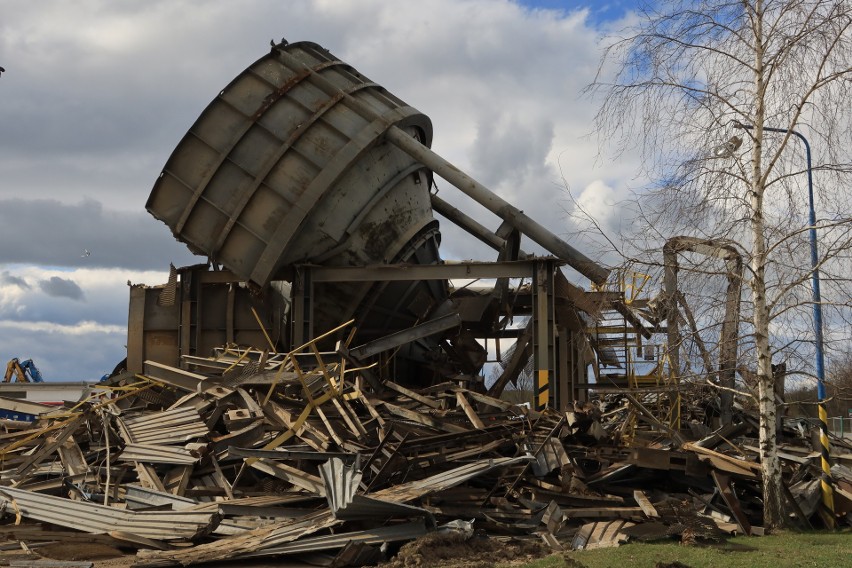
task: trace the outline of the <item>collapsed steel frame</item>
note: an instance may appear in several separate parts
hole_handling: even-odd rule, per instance
[[[495,329],[479,317],[494,300],[490,294],[496,287],[476,292],[460,289],[459,311],[354,347],[347,351],[360,359],[389,354],[407,343],[450,330],[464,329],[482,341],[514,341],[521,365],[509,365],[489,393],[494,394],[516,379],[526,359],[523,355],[525,347],[532,356],[535,382],[534,401],[537,407],[567,408],[576,400],[583,400],[587,390],[597,385],[588,382],[588,368],[594,361],[583,321],[577,314],[577,302],[591,310],[618,297],[610,292],[587,292],[558,286],[560,261],[551,257],[500,262],[465,262],[434,265],[384,265],[364,267],[293,266],[290,306],[286,309],[283,303],[252,292],[239,277],[226,270],[211,271],[204,265],[179,269],[176,302],[164,305],[160,298],[168,293],[168,285],[149,287],[140,285],[131,287],[127,370],[142,373],[146,359],[186,368],[186,357],[205,355],[226,344],[237,344],[268,348],[271,340],[276,350],[286,352],[324,331],[313,327],[311,318],[316,302],[323,301],[314,294],[316,285],[345,282],[419,282],[424,280],[483,279],[523,279],[532,283],[527,288],[510,290],[514,300],[509,307],[513,316],[530,317],[527,327]],[[481,382],[481,365],[470,368],[471,374],[458,374],[455,379],[474,383]],[[286,311],[290,317],[283,319],[273,317],[276,310]]]
[[[663,247],[665,272],[664,277],[665,292],[668,304],[666,308],[668,324],[667,331],[671,366],[675,369],[680,369],[680,350],[683,339],[680,333],[680,311],[677,304],[681,304],[688,318],[692,321],[692,315],[678,288],[678,255],[687,252],[693,252],[725,261],[727,282],[728,280],[725,302],[725,311],[719,337],[719,359],[717,381],[722,388],[719,393],[721,423],[726,424],[731,421],[737,364],[738,338],[740,311],[740,301],[743,276],[743,263],[742,256],[732,241],[724,240],[701,239],[687,236],[677,236],[669,239]],[[699,344],[707,375],[712,376],[715,372],[703,344]]]
[[[535,406],[563,408],[585,397],[595,353],[587,333],[588,323],[612,307],[629,313],[619,293],[584,290],[570,283],[560,269],[566,264],[599,286],[605,283],[610,272],[431,150],[432,127],[429,119],[314,43],[282,43],[241,73],[208,106],[175,149],[153,189],[146,208],[195,252],[208,256],[208,264],[174,270],[167,285],[157,288],[131,286],[127,368],[140,373],[145,360],[187,365],[185,356],[206,355],[223,344],[247,345],[270,350],[288,350],[353,318],[357,333],[346,341],[351,356],[381,361],[378,373],[393,373],[394,380],[422,387],[449,379],[479,384],[488,353],[481,343],[493,340],[498,356],[509,339],[516,341],[513,353],[490,392],[497,394],[516,379],[532,356]],[[438,252],[439,234],[433,210],[499,252],[496,262],[443,263]],[[503,221],[493,232],[431,192],[433,175],[438,175]],[[450,289],[454,279],[487,279],[496,282],[489,289]],[[534,258],[519,248],[522,234],[555,256]],[[530,318],[525,328],[516,329],[509,325],[516,316]],[[323,348],[338,349],[331,340]]]

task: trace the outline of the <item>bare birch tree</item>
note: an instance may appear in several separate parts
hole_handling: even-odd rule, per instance
[[[808,200],[804,146],[792,131],[802,132],[812,143],[815,192],[818,204],[819,262],[826,304],[839,307],[828,319],[844,316],[841,308],[849,305],[847,260],[852,242],[849,201],[852,74],[852,2],[837,0],[678,0],[644,8],[636,25],[609,40],[592,92],[603,97],[597,120],[598,132],[618,152],[640,147],[646,175],[656,183],[641,194],[637,207],[642,225],[633,236],[635,242],[647,243],[680,234],[704,238],[723,238],[736,243],[748,267],[744,277],[750,300],[746,305],[750,367],[756,369],[760,423],[759,441],[763,478],[764,524],[768,530],[783,526],[781,471],[776,442],[776,406],[772,368],[773,350],[796,354],[813,347],[810,283]]]

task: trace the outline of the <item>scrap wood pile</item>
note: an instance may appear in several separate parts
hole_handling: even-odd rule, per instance
[[[283,355],[231,349],[210,358],[191,358],[192,372],[147,361],[144,374],[114,380],[106,396],[93,398],[1,435],[0,498],[6,539],[25,541],[34,551],[39,543],[73,540],[80,531],[121,548],[135,550],[137,566],[161,566],[268,557],[333,566],[366,565],[385,560],[405,542],[443,531],[494,539],[537,538],[550,549],[603,547],[629,539],[716,539],[733,532],[757,535],[762,514],[754,419],[742,414],[737,422],[701,438],[657,426],[636,396],[579,404],[568,412],[536,412],[448,383],[414,390],[388,381],[378,385],[370,370],[342,353],[320,353],[313,342],[300,351]],[[786,436],[781,451],[791,519],[803,526],[819,522],[819,460],[802,439]],[[838,520],[850,523],[852,475],[840,462],[836,469]],[[625,445],[624,423],[640,415],[650,427],[637,427]]]

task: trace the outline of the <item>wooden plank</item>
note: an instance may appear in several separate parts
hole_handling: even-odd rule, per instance
[[[9,560],[8,566],[11,568],[92,568],[94,563],[86,561],[63,561],[48,559],[29,559],[27,560]]]
[[[749,536],[752,534],[752,528],[741,508],[739,501],[730,485],[730,477],[713,469],[711,473],[712,478],[720,492],[721,496],[728,507],[743,534]]]
[[[642,519],[643,510],[639,507],[596,507],[592,508],[567,508],[563,509],[563,513],[567,519],[586,518],[615,519]]]
[[[471,423],[475,428],[480,430],[485,428],[484,424],[478,416],[461,391],[456,391],[456,398],[459,405],[464,411]]]
[[[157,476],[156,471],[152,466],[139,462],[132,462],[139,478],[140,484],[146,487],[160,491],[166,492],[166,489],[158,476]]]
[[[440,409],[440,404],[435,400],[431,398],[423,396],[411,390],[390,381],[385,381],[384,386],[389,389],[397,392],[428,407],[435,409]]]
[[[326,496],[324,483],[320,477],[309,474],[293,467],[264,458],[257,458],[252,461],[248,462],[251,467],[280,479],[287,481],[296,486],[322,497]]]
[[[57,432],[46,439],[39,449],[27,458],[16,470],[16,474],[22,474],[31,468],[37,465],[61,446],[65,441],[69,437],[74,433],[83,421],[84,415],[79,415],[68,422]]]
[[[715,468],[724,472],[752,479],[757,479],[760,472],[760,464],[754,463],[739,459],[705,448],[696,445],[692,443],[686,443],[683,447],[687,450],[693,451],[704,456],[709,463]]]
[[[551,532],[547,531],[541,531],[539,535],[546,546],[548,546],[551,551],[556,552],[560,552],[564,550],[562,546],[556,538]]]
[[[620,532],[622,529],[634,526],[634,523],[620,520],[589,523],[582,526],[575,535],[571,543],[572,548],[576,550],[590,550],[600,548],[616,547],[627,540],[627,536]]]
[[[231,485],[227,478],[224,475],[214,453],[210,453],[209,458],[215,470],[213,477],[221,487],[223,487],[228,498],[232,500],[234,496]]]
[[[633,495],[635,500],[646,516],[650,519],[660,518],[661,517],[643,491],[635,489]]]
[[[195,465],[189,464],[187,465],[180,465],[170,469],[164,477],[162,484],[167,492],[179,496],[183,496],[187,490],[192,473]]]
[[[356,429],[360,434],[358,437],[360,439],[367,436],[367,432],[366,429],[355,411],[352,407],[347,399],[343,398],[340,403],[345,410],[350,416],[354,424]]]
[[[517,405],[489,396],[464,389],[456,389],[465,393],[467,397],[472,399],[479,403],[505,411],[514,407],[518,408]]]
[[[72,435],[67,438],[57,449],[66,472],[73,476],[83,474],[90,472],[90,468],[86,461],[82,451]]]
[[[306,421],[298,425],[299,420],[292,412],[272,401],[268,401],[264,406],[265,415],[269,418],[289,429],[294,430],[296,436],[317,451],[326,451],[330,445],[330,440],[327,435]]]
[[[322,409],[318,406],[314,408],[317,415],[318,415],[325,426],[327,431],[333,440],[341,447],[344,443],[342,438],[338,434]]]
[[[451,433],[465,433],[467,429],[451,423],[437,420],[431,417],[430,415],[409,410],[387,402],[382,402],[383,406],[391,413],[398,416],[435,429],[445,431]]]
[[[370,415],[376,422],[379,426],[383,432],[385,426],[385,422],[384,418],[380,415],[374,406],[366,396],[360,391],[358,391],[358,399],[364,406],[367,410]]]
[[[339,399],[333,396],[332,401],[333,405],[338,412],[351,433],[358,439],[362,438],[362,435],[367,433],[362,429],[364,428],[359,429],[353,420],[353,415],[349,414]]]
[[[247,531],[241,534],[188,548],[169,551],[140,550],[134,564],[143,566],[184,565],[197,564],[219,560],[227,560],[271,546],[275,546],[296,540],[303,536],[312,534],[342,522],[334,518],[330,510],[326,509],[299,518]],[[234,565],[233,561],[225,564]]]

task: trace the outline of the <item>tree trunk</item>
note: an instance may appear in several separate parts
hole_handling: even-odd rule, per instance
[[[775,381],[771,366],[771,354],[768,336],[769,330],[769,320],[765,294],[765,283],[763,279],[763,266],[757,266],[764,261],[762,256],[755,255],[752,266],[755,270],[753,287],[754,315],[754,327],[758,364],[757,373],[758,379],[759,443],[763,482],[764,520],[764,529],[771,530],[784,526],[784,516],[782,506],[782,485],[781,466],[777,449],[776,422]],[[757,215],[754,224],[755,233],[758,226],[762,227],[762,220]]]
[[[752,293],[754,308],[753,320],[757,361],[759,428],[759,444],[763,482],[764,528],[770,530],[782,527],[784,523],[782,504],[782,484],[781,467],[777,449],[775,386],[775,379],[772,369],[769,336],[770,315],[767,305],[765,271],[767,254],[765,236],[764,208],[765,178],[762,174],[762,158],[766,92],[762,20],[764,14],[762,2],[758,0],[755,7],[754,32],[756,41],[755,62],[755,86],[756,100],[754,128],[754,139],[752,147],[751,224],[753,242],[751,263],[752,273]]]

